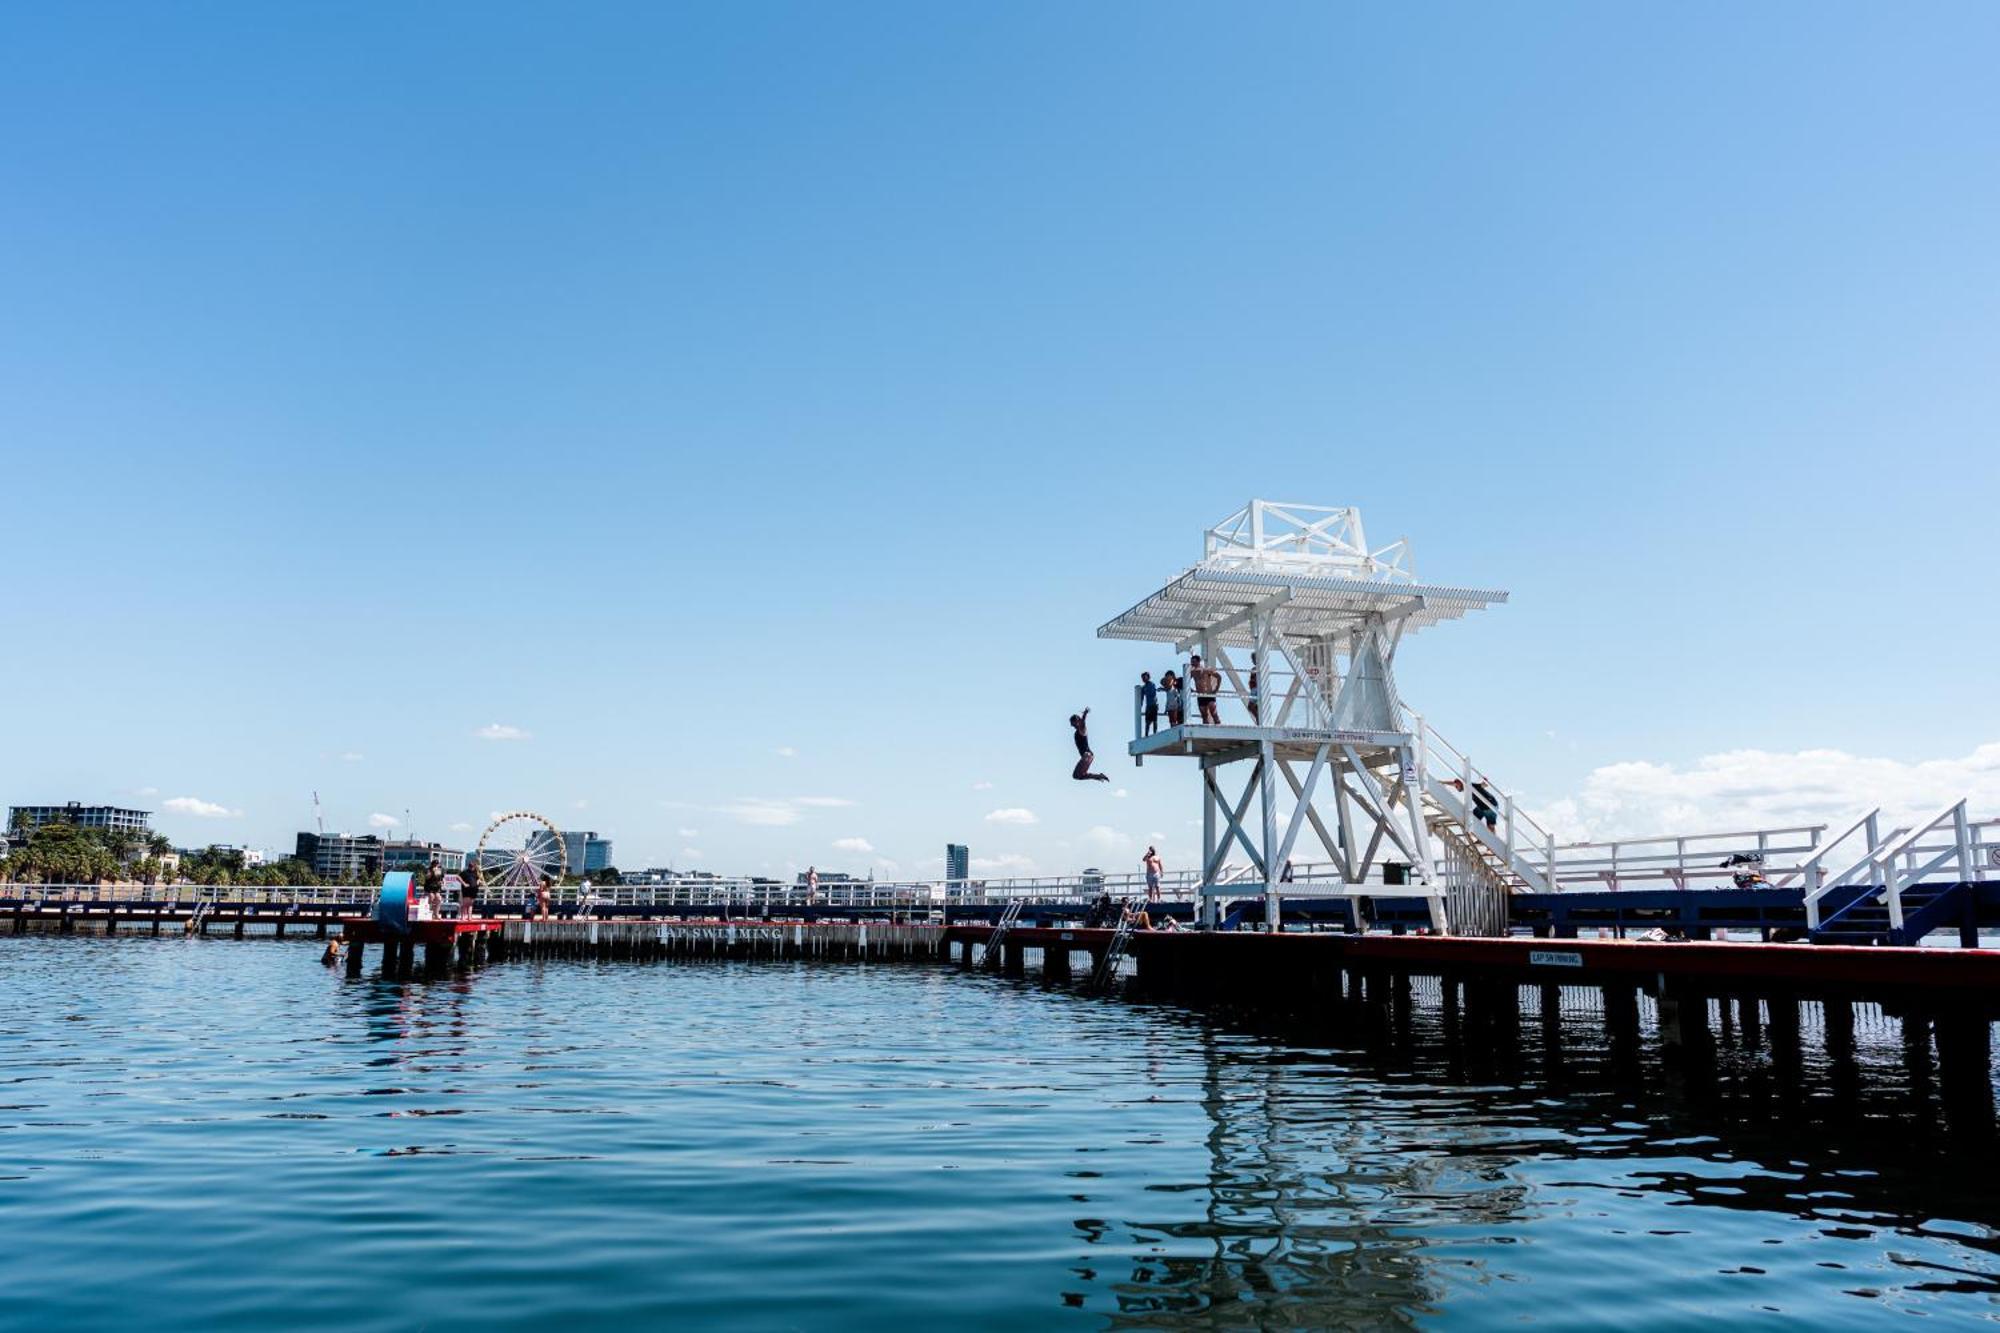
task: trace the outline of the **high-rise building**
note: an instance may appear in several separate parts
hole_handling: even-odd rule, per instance
[[[295,856],[310,865],[317,878],[341,882],[370,878],[381,873],[384,859],[384,842],[378,835],[325,835],[301,831],[297,836]]]
[[[613,866],[612,843],[610,839],[601,837],[594,831],[563,831],[561,835],[565,865],[564,873],[572,875],[587,875],[603,871]],[[530,838],[530,849],[539,851],[548,845],[551,836],[545,832],[538,832]]]
[[[149,812],[105,805],[85,806],[78,802],[69,802],[62,805],[30,805],[9,807],[8,829],[19,828],[26,833],[45,824],[60,822],[91,829],[129,831],[143,836],[150,834]]]
[[[447,848],[438,843],[415,840],[390,840],[382,845],[382,867],[384,871],[408,871],[420,873],[428,868],[429,861],[434,856],[438,857],[442,869],[449,874],[464,870],[468,854],[461,850]]]
[[[969,878],[969,849],[967,845],[959,844],[947,844],[945,856],[945,880],[950,881],[963,881]]]

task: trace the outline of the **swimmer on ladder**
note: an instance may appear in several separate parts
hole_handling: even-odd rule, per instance
[[[1105,782],[1110,780],[1107,775],[1090,771],[1094,758],[1087,733],[1087,718],[1090,710],[1087,706],[1081,713],[1071,715],[1069,720],[1073,730],[1073,739],[1080,757],[1072,772],[1072,778],[1079,781],[1090,780]]]
[[[340,937],[334,937],[329,940],[320,960],[324,966],[331,967],[337,966],[343,961],[344,953],[344,940]]]

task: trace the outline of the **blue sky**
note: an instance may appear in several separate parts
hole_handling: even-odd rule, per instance
[[[388,816],[436,838],[517,806],[614,836],[621,865],[931,871],[946,839],[968,841],[985,869],[1121,864],[1152,834],[1184,865],[1200,806],[1191,772],[1112,760],[1113,785],[1069,783],[1066,713],[1094,704],[1100,754],[1121,751],[1129,679],[1165,659],[1092,631],[1199,554],[1200,531],[1254,495],[1362,507],[1374,534],[1410,536],[1426,576],[1512,590],[1512,604],[1411,643],[1403,693],[1528,802],[1600,826],[1792,811],[1800,772],[1820,805],[2000,787],[1993,546],[2000,367],[2000,12],[1988,5],[1384,6],[509,5],[12,5],[0,22],[0,435],[12,551],[0,764],[6,800],[139,799],[177,839],[287,846],[318,789],[337,828]]]

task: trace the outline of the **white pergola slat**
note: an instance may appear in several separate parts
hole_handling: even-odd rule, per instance
[[[1284,599],[1271,607],[1271,615],[1289,637],[1303,639],[1345,633],[1374,615],[1403,616],[1405,635],[1508,600],[1507,592],[1359,579],[1336,575],[1307,576],[1292,570],[1211,569],[1198,564],[1098,629],[1099,638],[1178,643],[1212,631],[1217,644],[1248,647],[1256,641],[1250,611],[1275,597]]]

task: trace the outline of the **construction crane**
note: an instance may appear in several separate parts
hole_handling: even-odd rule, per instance
[[[320,799],[316,790],[312,794],[317,833],[319,837],[324,838],[325,834],[323,814]]]

